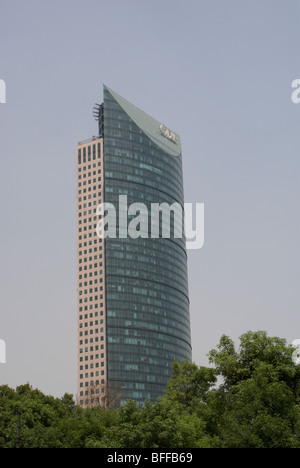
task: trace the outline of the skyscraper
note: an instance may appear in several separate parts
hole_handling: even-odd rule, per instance
[[[129,206],[135,203],[141,203],[150,210],[145,216],[150,216],[152,204],[184,205],[181,144],[179,136],[105,86],[103,105],[96,105],[94,111],[98,126],[98,136],[80,143],[77,148],[78,268],[78,400],[81,405],[104,403],[108,394],[118,394],[120,400],[132,399],[141,404],[148,399],[152,401],[161,396],[172,373],[173,361],[191,360],[191,346],[187,262],[185,239],[174,236],[174,227],[170,239],[162,236],[162,220],[159,221],[159,236],[155,239],[142,233],[134,238],[122,235],[120,223],[121,217],[118,209],[120,196],[125,196]],[[116,206],[116,237],[99,238],[97,232],[99,217],[97,207],[104,202]],[[170,222],[174,221],[174,213],[170,212]]]

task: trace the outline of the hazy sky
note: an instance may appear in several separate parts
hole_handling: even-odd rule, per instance
[[[205,245],[200,251],[189,251],[189,273],[193,350],[193,359],[198,364],[207,365],[207,355],[225,332],[235,340],[249,330],[266,330],[271,335],[286,338],[289,343],[300,338],[299,301],[300,186],[299,181],[300,106],[291,102],[291,82],[300,76],[299,48],[300,38],[300,15],[299,0],[81,0],[0,0],[0,76],[7,84],[7,104],[0,104],[1,209],[0,278],[0,337],[7,343],[7,365],[0,365],[0,384],[19,385],[27,382],[47,393],[57,396],[76,392],[76,156],[75,149],[77,142],[98,133],[91,111],[95,102],[102,102],[103,83],[179,134],[183,143],[185,196],[186,202],[205,203]]]

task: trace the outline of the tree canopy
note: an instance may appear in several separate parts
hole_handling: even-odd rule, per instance
[[[0,448],[14,448],[16,444],[19,408],[21,410],[20,447],[25,448],[222,448],[300,448],[300,366],[294,363],[292,357],[295,348],[287,345],[285,340],[268,336],[266,332],[248,332],[241,337],[238,350],[229,337],[223,335],[217,347],[209,353],[210,367],[200,367],[189,362],[174,363],[173,372],[164,396],[152,404],[148,402],[139,407],[135,402],[129,401],[120,409],[106,409],[99,407],[83,409],[76,405],[72,395],[66,394],[60,399],[45,395],[28,384],[12,389],[7,386],[0,386]]]

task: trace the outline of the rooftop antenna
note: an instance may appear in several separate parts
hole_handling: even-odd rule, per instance
[[[104,108],[103,104],[97,104],[97,102],[94,106],[93,111],[93,116],[96,121],[97,123],[98,121],[98,133],[100,137],[103,137],[104,135]]]

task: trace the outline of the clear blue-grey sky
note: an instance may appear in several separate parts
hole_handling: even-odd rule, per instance
[[[0,337],[7,343],[7,365],[0,365],[0,384],[18,385],[28,382],[45,392],[56,396],[76,392],[76,201],[75,147],[78,141],[91,137],[97,132],[91,113],[94,103],[102,101],[103,83],[181,135],[184,155],[185,202],[206,203],[205,246],[200,251],[189,251],[189,273],[193,350],[193,359],[198,364],[207,365],[207,355],[225,332],[235,340],[247,330],[266,330],[271,335],[286,338],[289,343],[300,338],[299,303],[299,194],[299,150],[300,106],[291,102],[291,82],[300,76],[299,48],[300,38],[300,9],[298,0],[151,0],[26,0],[0,0],[0,76],[7,84],[7,104],[0,104],[1,209],[0,278]]]

